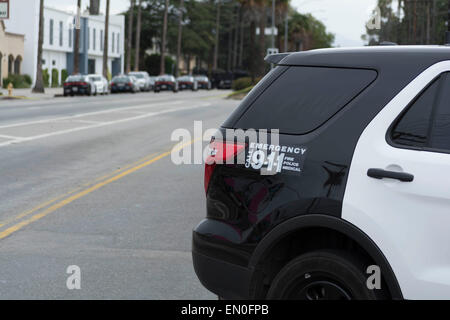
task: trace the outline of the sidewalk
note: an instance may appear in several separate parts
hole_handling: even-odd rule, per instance
[[[64,89],[60,88],[45,88],[45,93],[43,94],[32,93],[32,89],[30,88],[28,89],[14,89],[13,92],[13,96],[17,98],[28,99],[38,100],[54,98],[55,94],[62,94]],[[0,100],[8,96],[8,91],[5,89],[0,89],[0,92],[4,95],[0,96]]]

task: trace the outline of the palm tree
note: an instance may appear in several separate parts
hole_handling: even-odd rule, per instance
[[[132,34],[133,24],[134,8],[135,0],[130,0],[130,5],[128,21],[128,30],[127,49],[127,54],[126,71],[128,74],[131,70],[131,61],[132,41]]]
[[[42,54],[43,40],[44,18],[43,16],[44,12],[44,0],[40,0],[39,24],[38,39],[38,50],[37,59],[38,59],[36,75],[36,80],[35,85],[32,91],[35,93],[43,93],[45,92],[43,80],[42,65]]]
[[[176,75],[178,78],[179,74],[180,58],[181,54],[182,34],[182,28],[183,14],[184,0],[180,0],[179,17],[178,36],[177,43],[177,47],[176,66]]]
[[[142,0],[139,0],[138,7],[137,29],[136,34],[135,53],[135,59],[134,70],[137,71],[139,70],[140,50],[140,43],[141,23],[141,10]]]
[[[108,42],[109,36],[109,18],[110,4],[110,0],[106,0],[105,24],[104,44],[103,51],[103,76],[108,79],[108,52],[109,46]]]
[[[80,36],[80,27],[78,24],[75,29],[75,36],[74,55],[74,67],[73,74],[77,74],[80,72],[79,68],[79,64]],[[79,19],[79,16],[81,8],[81,0],[77,0],[77,19]]]
[[[160,72],[160,76],[161,75],[165,74],[165,51],[166,43],[168,18],[168,11],[169,1],[165,0],[164,14],[163,23],[162,37],[161,50]]]
[[[265,45],[265,31],[267,15],[266,14],[266,0],[261,0],[259,4],[260,6],[259,27],[259,52],[258,75],[260,76],[264,75],[265,69],[265,64],[263,63],[265,55],[266,50]]]
[[[100,7],[100,0],[90,0],[89,10],[89,14],[92,15],[99,15]]]

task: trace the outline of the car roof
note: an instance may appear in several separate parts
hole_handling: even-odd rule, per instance
[[[388,46],[374,46],[346,48],[319,49],[292,53],[284,57],[277,65],[310,66],[339,67],[361,68],[374,69],[380,71],[389,68],[394,68],[400,71],[407,69],[411,70],[414,69],[418,72],[426,67],[443,60],[450,60],[450,47],[444,46],[403,46],[392,45]]]

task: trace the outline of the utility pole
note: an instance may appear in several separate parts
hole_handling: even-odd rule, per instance
[[[135,0],[130,0],[130,4],[128,22],[128,29],[127,50],[126,71],[127,74],[131,71],[131,67],[132,37],[133,21]]]
[[[217,68],[218,66],[218,56],[219,42],[220,16],[221,0],[218,0],[217,2],[216,11],[216,21],[215,40],[214,50],[213,63],[213,68],[214,72]]]
[[[179,17],[178,31],[177,44],[176,66],[176,76],[177,78],[180,74],[179,70],[180,68],[181,48],[182,40],[182,30],[183,16],[184,4],[184,0],[180,0]]]
[[[103,55],[103,75],[107,80],[108,78],[108,55],[109,45],[108,41],[109,37],[109,20],[110,4],[110,0],[106,0],[105,24],[104,42]]]
[[[141,17],[142,13],[141,12],[142,4],[142,0],[139,0],[138,5],[138,15],[137,20],[135,49],[135,54],[134,69],[135,71],[139,71],[140,57],[140,47],[141,27]]]
[[[165,60],[166,40],[167,34],[168,14],[169,0],[165,0],[164,14],[163,19],[163,28],[162,33],[161,50],[160,71],[160,75],[162,75],[166,73],[165,68]]]
[[[285,21],[285,28],[284,45],[284,52],[287,52],[288,50],[288,10],[286,10]]]
[[[272,32],[271,47],[274,48],[275,46],[275,0],[272,0]]]
[[[80,26],[81,4],[81,0],[77,0],[77,14],[76,23],[75,34],[74,55],[74,65],[73,74],[78,74],[80,73],[79,62],[80,39]]]

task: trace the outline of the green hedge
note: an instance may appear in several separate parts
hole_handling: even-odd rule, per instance
[[[44,69],[43,71],[43,75],[44,87],[49,87],[49,80],[50,78],[48,69]]]
[[[249,77],[242,77],[244,78],[240,78],[233,81],[232,85],[232,89],[235,91],[239,91],[245,89],[254,85],[258,83],[261,79],[262,78],[256,78],[254,82],[251,81],[253,80]]]
[[[64,83],[67,78],[68,78],[68,73],[66,69],[62,69],[61,74],[61,83]]]
[[[11,83],[13,84],[14,88],[30,88],[32,83],[31,77],[27,75],[20,75],[12,74],[5,78],[3,80],[3,87],[6,89],[10,82]]]
[[[59,86],[59,72],[56,68],[52,69],[52,82],[51,86],[54,88]]]

